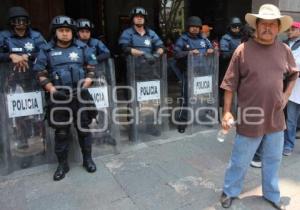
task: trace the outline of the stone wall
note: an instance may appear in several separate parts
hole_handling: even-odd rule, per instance
[[[282,13],[283,14],[292,16],[296,21],[300,21],[300,1],[298,0],[252,0],[252,12],[258,12],[259,8],[262,4],[269,3],[273,4],[279,7]]]

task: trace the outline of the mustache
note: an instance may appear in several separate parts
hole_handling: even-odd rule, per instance
[[[273,33],[271,31],[267,30],[265,31],[262,32],[263,36],[264,34],[273,35]]]

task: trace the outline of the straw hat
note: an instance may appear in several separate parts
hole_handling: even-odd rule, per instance
[[[245,17],[246,22],[252,27],[255,29],[256,29],[256,22],[257,18],[268,20],[280,19],[281,24],[279,33],[280,32],[283,32],[290,28],[293,22],[293,21],[292,17],[284,15],[281,15],[279,8],[274,5],[270,4],[265,4],[260,7],[259,12],[258,14],[247,13]]]

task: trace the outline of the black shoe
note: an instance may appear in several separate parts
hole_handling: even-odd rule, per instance
[[[234,198],[233,197],[229,197],[223,192],[220,199],[220,202],[223,208],[229,208],[231,205]]]
[[[265,198],[264,198],[267,202],[271,204],[275,209],[280,210],[286,210],[286,207],[282,202],[281,200],[278,204],[271,201]]]
[[[186,126],[182,125],[178,125],[177,129],[179,133],[185,133],[185,130]]]
[[[57,168],[53,176],[53,180],[56,181],[58,181],[64,178],[66,173],[68,173],[69,169],[69,167],[67,163],[60,163]]]
[[[85,158],[83,161],[83,166],[86,170],[86,171],[90,173],[94,173],[96,170],[96,165],[92,159],[93,158]]]

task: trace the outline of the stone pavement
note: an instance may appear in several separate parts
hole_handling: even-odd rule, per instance
[[[232,146],[231,137],[223,143],[216,141],[216,131],[209,131],[190,136],[175,134],[176,138],[165,141],[158,141],[135,145],[129,150],[118,155],[109,155],[96,158],[98,169],[95,174],[87,174],[79,163],[73,163],[70,170],[65,179],[59,182],[52,182],[52,175],[57,165],[46,165],[17,172],[0,178],[0,210],[149,210],[217,210],[222,209],[218,201],[221,191],[225,169],[229,158]],[[284,157],[280,175],[281,179],[280,185],[284,203],[288,205],[287,210],[300,210],[300,142],[291,157]],[[244,185],[244,190],[239,199],[235,201],[230,209],[239,210],[273,210],[271,206],[261,198],[260,169],[249,168]]]

